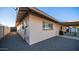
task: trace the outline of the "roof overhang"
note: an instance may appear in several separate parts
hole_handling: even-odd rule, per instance
[[[57,23],[62,24],[54,18],[50,16],[42,11],[34,7],[19,7],[17,12],[16,23],[16,27],[21,21],[21,19],[22,21],[24,17],[29,13],[33,13],[42,17],[47,18],[47,19]]]
[[[23,19],[28,12],[28,8],[22,7],[20,9],[19,7],[17,11],[16,22],[16,26],[22,21],[20,20],[24,20]]]
[[[79,22],[63,22],[62,24],[65,26],[79,26]]]
[[[66,26],[79,26],[79,22],[61,22],[57,21],[54,17],[50,16],[44,12],[34,7],[19,7],[17,11],[16,24],[16,26],[23,20],[25,16],[26,16],[30,13],[37,15],[41,17],[47,18],[49,20],[60,24]]]

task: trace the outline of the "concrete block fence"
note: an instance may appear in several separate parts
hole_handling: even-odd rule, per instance
[[[0,25],[0,39],[7,35],[10,31],[10,28],[9,27]]]

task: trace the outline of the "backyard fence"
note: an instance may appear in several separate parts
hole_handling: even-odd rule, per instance
[[[5,26],[0,26],[0,39],[7,35],[10,31],[10,28]]]

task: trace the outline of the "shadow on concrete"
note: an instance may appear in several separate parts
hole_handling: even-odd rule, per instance
[[[23,40],[16,32],[12,32],[8,34],[5,38],[0,40],[0,50],[3,51],[79,51],[79,40],[75,40],[66,38],[60,37],[57,36],[46,40],[40,42],[32,45],[30,45],[32,46],[28,45],[28,43]]]

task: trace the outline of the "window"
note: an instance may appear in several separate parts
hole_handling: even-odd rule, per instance
[[[43,22],[43,29],[46,30],[52,30],[53,28],[52,24],[53,26],[53,24],[45,22]]]

